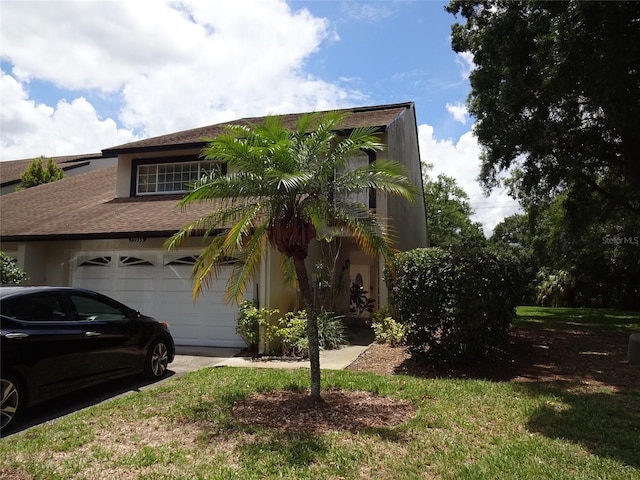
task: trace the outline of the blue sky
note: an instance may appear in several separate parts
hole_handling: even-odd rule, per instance
[[[422,160],[434,165],[431,176],[443,173],[454,177],[467,193],[486,234],[505,216],[517,211],[517,205],[500,189],[485,198],[475,180],[479,169],[479,148],[471,132],[473,121],[463,108],[469,89],[470,57],[452,52],[449,36],[454,17],[444,11],[445,1],[389,1],[215,0],[58,1],[2,0],[0,7],[0,123],[0,160],[96,152],[102,149],[146,137],[250,116],[413,101],[416,105]]]

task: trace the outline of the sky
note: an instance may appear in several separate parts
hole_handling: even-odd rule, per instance
[[[473,66],[470,56],[453,52],[450,43],[451,24],[457,19],[443,10],[447,2],[422,0],[374,1],[304,0],[0,0],[0,161],[90,153],[135,140],[246,117],[414,101],[422,161],[434,165],[429,174],[432,178],[442,173],[453,177],[469,196],[475,213],[472,219],[480,222],[487,237],[501,219],[518,211],[518,205],[500,187],[485,197],[477,181],[480,149],[472,132],[473,123],[464,106],[470,89],[467,77]]]

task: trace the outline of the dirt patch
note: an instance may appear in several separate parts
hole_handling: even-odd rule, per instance
[[[416,415],[416,407],[409,402],[378,396],[369,392],[331,390],[322,392],[322,401],[318,402],[311,398],[308,391],[278,391],[254,394],[244,401],[233,406],[233,418],[242,423],[270,428],[281,431],[322,433],[330,431],[350,431],[354,433],[367,429],[395,426],[404,423]]]
[[[448,370],[421,365],[411,360],[404,348],[374,344],[347,368],[353,371],[367,371],[382,374],[404,374],[428,378],[470,378],[514,382],[535,382],[569,388],[579,388],[583,390],[606,390],[617,392],[640,387],[640,366],[630,365],[627,360],[628,332],[532,330],[514,328],[510,336],[510,343],[504,356],[501,360],[483,361]]]

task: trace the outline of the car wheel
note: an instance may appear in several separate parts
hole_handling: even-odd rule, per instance
[[[14,422],[21,412],[25,400],[23,388],[20,383],[13,375],[7,374],[3,374],[0,380],[0,429],[4,429]]]
[[[147,378],[154,379],[161,378],[166,372],[168,364],[169,353],[169,349],[165,340],[161,339],[152,343],[147,355],[145,362],[144,374]]]

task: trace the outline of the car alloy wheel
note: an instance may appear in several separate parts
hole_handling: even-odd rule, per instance
[[[149,351],[147,358],[147,363],[145,367],[145,372],[148,377],[153,378],[160,378],[165,374],[168,364],[168,349],[164,340],[157,340],[152,346]]]
[[[7,376],[0,379],[0,429],[4,429],[17,417],[22,406],[23,399],[21,389],[19,383],[11,376]]]

